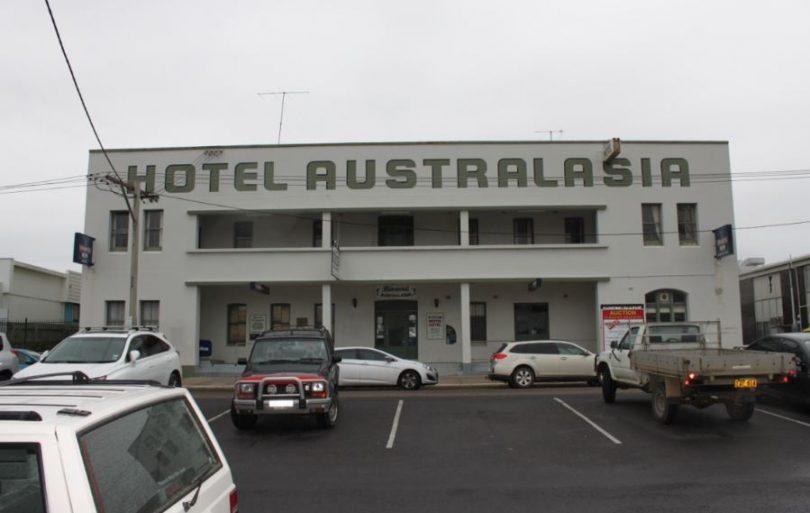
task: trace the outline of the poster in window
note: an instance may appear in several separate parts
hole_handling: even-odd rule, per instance
[[[445,338],[445,324],[443,312],[426,312],[427,332],[427,338],[430,340],[441,340]]]
[[[260,336],[263,332],[267,330],[267,314],[251,314],[249,317],[249,331],[250,339],[253,340]]]

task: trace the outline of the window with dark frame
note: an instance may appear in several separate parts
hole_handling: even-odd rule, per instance
[[[128,250],[128,245],[129,213],[126,211],[114,211],[110,213],[110,252],[124,252]]]
[[[517,245],[534,244],[534,239],[533,218],[516,218],[513,222],[513,243]]]
[[[645,310],[647,322],[682,322],[688,320],[687,301],[687,293],[673,289],[660,289],[649,292],[645,294]]]
[[[642,204],[642,212],[643,242],[645,246],[663,246],[663,238],[661,212],[661,204]]]
[[[323,242],[322,237],[322,229],[323,227],[321,219],[314,219],[313,222],[313,230],[312,247],[321,247]]]
[[[253,245],[253,223],[249,221],[234,222],[234,248],[251,248]]]
[[[698,245],[697,228],[697,204],[692,203],[690,204],[677,204],[677,211],[679,242],[681,246],[691,246]]]
[[[289,329],[291,320],[291,308],[289,303],[277,303],[271,305],[271,329],[275,330],[282,329]]]
[[[476,218],[469,218],[469,245],[479,245],[479,220]]]
[[[247,332],[247,325],[246,304],[228,304],[227,309],[227,345],[237,345],[242,346],[246,344]]]
[[[470,304],[471,342],[486,342],[487,338],[487,329],[486,306],[486,302],[471,302]]]
[[[580,217],[567,217],[564,219],[565,241],[568,244],[580,244],[585,242],[584,218]]]
[[[125,302],[119,300],[105,301],[105,326],[123,326],[125,318]]]
[[[414,246],[414,220],[412,216],[378,216],[378,246]]]
[[[161,243],[163,218],[163,210],[148,210],[144,212],[144,251],[157,251],[162,249]]]

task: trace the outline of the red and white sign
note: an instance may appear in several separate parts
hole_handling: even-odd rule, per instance
[[[645,314],[644,305],[628,304],[606,304],[608,305],[601,305],[602,331],[603,329],[602,346],[603,351],[608,349],[611,341],[620,340],[630,325],[643,323],[645,319]]]

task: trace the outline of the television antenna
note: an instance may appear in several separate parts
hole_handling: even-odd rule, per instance
[[[297,94],[309,94],[309,91],[274,91],[270,92],[261,92],[257,93],[259,97],[274,95],[273,96],[281,95],[282,98],[281,103],[280,116],[278,132],[277,144],[280,144],[283,121],[284,107],[286,95]]]
[[[553,141],[553,134],[558,133],[561,139],[561,137],[564,132],[561,128],[556,130],[540,130],[533,132],[536,133],[543,133],[548,134],[549,138],[549,141]]]

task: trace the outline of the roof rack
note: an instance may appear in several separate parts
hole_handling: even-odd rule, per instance
[[[297,331],[316,331],[322,334],[327,334],[331,335],[329,331],[325,327],[321,326],[297,326],[293,327],[267,330],[262,332],[261,336],[272,334],[284,333],[285,332],[293,333]]]
[[[100,332],[123,333],[127,333],[135,331],[144,331],[157,332],[157,326],[134,326],[130,327],[116,326],[102,326],[96,327],[88,326],[83,328],[82,327],[82,332],[88,333],[89,332]]]
[[[74,385],[147,385],[165,387],[156,380],[109,380],[98,378],[92,378],[80,371],[66,371],[19,378],[12,378],[8,380],[0,382],[0,388],[23,384],[42,385],[64,384],[65,380],[59,380],[59,381],[43,379],[61,376],[70,377],[69,382]]]

